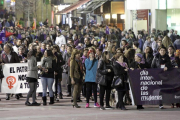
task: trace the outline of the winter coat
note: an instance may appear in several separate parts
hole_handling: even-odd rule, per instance
[[[98,61],[97,59],[91,60],[88,58],[85,60],[85,63],[86,71],[85,82],[96,82],[96,75],[97,71]]]

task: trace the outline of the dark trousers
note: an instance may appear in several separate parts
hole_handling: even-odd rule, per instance
[[[29,91],[27,95],[27,100],[25,101],[29,102],[29,99],[32,94],[32,96],[33,103],[35,103],[36,97],[37,83],[38,82],[28,82],[30,90]]]
[[[83,96],[86,97],[86,83],[83,83],[82,92]]]
[[[71,84],[69,84],[68,86],[67,84],[67,89],[69,94],[71,94]]]
[[[111,89],[111,84],[107,84],[107,86],[104,86],[100,85],[100,106],[104,106],[104,101],[103,103],[104,99],[104,95],[106,91],[106,106],[111,106],[109,104]]]
[[[74,105],[77,105],[77,99],[80,95],[82,87],[81,88],[82,85],[78,83],[77,82],[74,86],[73,84],[73,99]]]
[[[118,108],[123,108],[124,107],[123,98],[125,94],[125,91],[118,91]]]
[[[90,96],[92,95],[92,91],[93,89],[94,97],[94,101],[96,104],[97,100],[97,84],[94,82],[86,82],[86,99],[88,104],[89,102]]]

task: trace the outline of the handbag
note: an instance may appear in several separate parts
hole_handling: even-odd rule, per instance
[[[100,73],[97,73],[96,79],[96,83],[103,86],[107,86],[107,81],[105,77],[105,75],[101,75]]]
[[[111,87],[115,88],[119,87],[123,85],[123,83],[122,79],[118,76],[114,76],[113,81]]]

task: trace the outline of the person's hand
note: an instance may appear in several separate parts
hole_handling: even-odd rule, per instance
[[[48,69],[45,69],[46,74],[48,71]]]
[[[111,72],[111,69],[108,69],[108,72]]]
[[[1,65],[4,65],[4,63],[1,63]]]
[[[71,82],[71,84],[74,85],[75,83],[74,79],[72,77]]]
[[[134,68],[129,68],[132,70],[134,70]]]
[[[128,69],[123,69],[126,71],[130,70],[127,68]]]
[[[42,68],[41,65],[38,65],[38,68],[41,69]]]
[[[167,71],[167,67],[164,67],[164,71]]]
[[[59,73],[55,72],[55,76],[56,75]]]
[[[178,66],[175,66],[175,68],[178,68]]]
[[[91,62],[93,60],[95,59],[90,57]]]

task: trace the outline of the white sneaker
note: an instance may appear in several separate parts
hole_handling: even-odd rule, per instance
[[[159,106],[160,110],[161,109],[165,108],[163,106]]]

